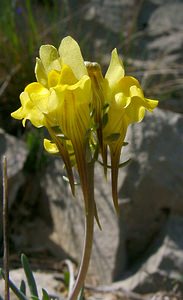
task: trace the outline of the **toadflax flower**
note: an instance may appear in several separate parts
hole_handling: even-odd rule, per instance
[[[124,143],[125,138],[128,126],[135,122],[140,122],[143,118],[145,114],[145,110],[153,111],[153,109],[157,106],[158,102],[157,100],[152,100],[145,98],[141,87],[138,81],[133,77],[125,76],[125,73],[122,61],[119,57],[116,49],[113,49],[111,56],[111,60],[107,71],[104,78],[101,72],[99,64],[93,63],[86,63],[87,70],[92,82],[93,92],[92,104],[94,112],[95,120],[97,124],[97,132],[101,154],[102,154],[104,168],[105,174],[107,167],[107,150],[109,147],[111,160],[112,192],[114,205],[117,211],[119,210],[118,206],[117,185],[118,173],[121,150]]]
[[[141,87],[138,81],[133,77],[129,76],[125,76],[124,72],[124,68],[122,63],[117,53],[116,48],[112,53],[111,57],[111,61],[105,77],[108,83],[106,86],[105,95],[106,102],[109,104],[108,108],[107,121],[103,129],[103,135],[104,143],[108,145],[110,149],[111,162],[112,182],[112,187],[113,199],[116,210],[118,210],[117,193],[117,184],[118,172],[121,149],[123,145],[128,126],[133,123],[142,121],[145,114],[145,110],[152,111],[157,105],[159,101],[145,98]]]
[[[30,120],[33,125],[37,127],[45,126],[48,130],[51,137],[51,141],[46,140],[44,144],[47,151],[53,153],[60,152],[66,167],[72,191],[74,192],[74,182],[72,170],[73,156],[71,161],[69,148],[70,150],[71,146],[74,152],[75,164],[78,170],[84,195],[86,209],[87,211],[87,187],[88,183],[86,173],[85,155],[87,144],[85,137],[90,125],[90,114],[89,105],[91,101],[91,84],[78,44],[70,37],[63,39],[58,50],[54,47],[50,45],[43,45],[40,49],[40,58],[37,58],[35,70],[37,81],[28,85],[20,96],[21,107],[10,115],[17,119],[23,119],[23,125],[25,126],[26,120]]]
[[[77,167],[81,182],[85,201],[85,207],[87,211],[87,194],[88,182],[86,174],[86,169],[88,149],[99,148],[99,152],[102,157],[105,175],[107,172],[107,152],[109,147],[111,162],[112,184],[112,191],[114,206],[118,211],[117,183],[120,155],[125,138],[128,126],[135,122],[140,122],[143,118],[146,110],[152,111],[157,105],[158,101],[145,98],[141,87],[138,81],[133,77],[125,75],[123,64],[115,48],[112,52],[110,64],[104,77],[99,64],[94,62],[84,62],[79,46],[75,40],[68,36],[62,40],[58,50],[51,45],[43,45],[40,49],[40,56],[36,61],[35,73],[37,81],[28,85],[20,96],[21,107],[10,115],[17,119],[22,119],[25,127],[26,120],[30,120],[33,125],[37,127],[45,126],[48,130],[51,137],[51,141],[45,139],[44,144],[46,150],[51,153],[55,153],[59,152],[62,157],[65,164],[72,191],[74,192],[74,182],[72,169],[73,165]],[[94,136],[91,132],[96,132],[97,140]],[[95,154],[95,160],[99,156]]]
[[[77,279],[73,290],[69,296],[69,300],[76,300],[84,281],[88,268],[92,245],[93,237],[94,216],[100,226],[94,196],[94,165],[100,154],[101,156],[105,175],[107,175],[108,161],[108,149],[111,162],[112,194],[115,209],[118,210],[117,184],[121,150],[125,142],[126,133],[129,125],[135,122],[140,122],[144,117],[146,110],[151,111],[157,106],[158,101],[145,98],[141,87],[138,81],[133,77],[125,75],[123,64],[115,48],[112,52],[110,64],[104,77],[99,64],[95,62],[84,62],[79,46],[75,40],[68,36],[62,40],[58,50],[51,45],[42,45],[39,52],[39,57],[36,61],[35,73],[37,81],[27,85],[24,91],[20,94],[21,107],[10,115],[16,119],[22,120],[24,127],[28,119],[36,127],[46,127],[50,135],[50,139],[44,139],[44,146],[47,151],[52,154],[59,153],[64,162],[73,195],[75,192],[74,185],[73,166],[77,169],[79,175],[85,206],[85,239],[83,255]]]

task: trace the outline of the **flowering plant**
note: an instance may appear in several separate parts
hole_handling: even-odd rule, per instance
[[[23,127],[28,119],[36,127],[46,127],[50,135],[50,140],[44,138],[44,146],[47,151],[52,154],[59,153],[63,160],[67,173],[72,193],[75,194],[75,186],[74,181],[73,168],[77,169],[80,179],[85,208],[86,226],[84,252],[78,276],[73,290],[69,296],[70,300],[76,299],[84,281],[88,267],[92,244],[94,216],[100,227],[94,196],[94,165],[100,155],[102,159],[102,163],[105,175],[107,174],[108,162],[108,150],[110,155],[111,167],[112,196],[115,209],[118,211],[117,181],[121,150],[125,142],[125,136],[129,125],[142,120],[146,110],[152,111],[157,106],[158,101],[145,98],[141,87],[138,81],[134,78],[130,76],[125,76],[123,64],[115,48],[112,52],[110,63],[107,71],[104,77],[98,63],[84,61],[79,46],[75,40],[68,35],[62,40],[58,50],[51,45],[43,45],[40,49],[40,58],[37,58],[35,72],[37,81],[29,84],[20,95],[21,107],[11,114],[13,118],[22,120]]]

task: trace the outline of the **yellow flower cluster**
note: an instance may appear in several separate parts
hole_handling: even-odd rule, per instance
[[[110,64],[104,78],[102,74],[99,64],[84,61],[79,46],[75,40],[68,35],[62,40],[58,50],[51,45],[45,45],[41,46],[39,56],[36,63],[35,72],[37,81],[28,85],[20,95],[21,107],[10,115],[16,119],[22,119],[25,127],[26,120],[30,120],[33,125],[37,127],[45,126],[49,132],[51,140],[44,139],[44,146],[47,151],[51,153],[60,153],[65,164],[72,191],[74,193],[73,165],[77,167],[80,178],[85,200],[87,197],[87,189],[88,183],[86,173],[87,163],[98,158],[98,154],[101,154],[105,173],[107,166],[107,151],[110,150],[112,179],[112,191],[115,208],[118,209],[117,198],[117,184],[118,170],[121,150],[129,124],[143,120],[146,109],[151,111],[157,106],[158,101],[145,98],[139,83],[135,78],[129,76],[125,76],[123,64],[119,57],[116,48],[112,51]],[[87,211],[87,201],[85,201],[85,206]]]

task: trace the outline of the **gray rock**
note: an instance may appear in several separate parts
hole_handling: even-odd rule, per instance
[[[93,42],[95,46],[92,51],[98,60],[98,55],[103,49],[102,62],[107,68],[110,57],[108,55],[113,48],[117,47],[119,52],[130,67],[130,73],[140,78],[145,88],[149,90],[149,95],[154,95],[166,101],[161,101],[161,107],[181,113],[183,112],[182,66],[183,57],[182,53],[183,41],[183,4],[181,0],[157,0],[141,1],[131,0],[129,1],[91,0],[85,14],[83,16],[93,24],[97,28],[95,31],[95,38]],[[141,61],[141,65],[137,67],[136,61]],[[136,70],[140,72],[137,74]]]
[[[84,230],[84,217],[83,200],[81,192],[78,187],[77,193],[77,197],[73,198],[68,184],[63,180],[62,175],[64,174],[60,158],[52,160],[54,161],[49,165],[45,176],[41,181],[42,186],[45,190],[45,197],[48,198],[50,211],[52,217],[53,227],[53,232],[50,237],[54,243],[58,245],[76,261],[80,262],[83,244]],[[116,259],[115,255],[119,245],[119,239],[122,253],[120,263],[123,270],[125,267],[125,247],[123,241],[123,237],[119,237],[118,219],[115,213],[112,205],[110,185],[106,181],[100,167],[96,168],[95,184],[95,196],[100,220],[102,227],[102,232],[96,225],[94,238],[93,251],[88,276],[88,280],[97,283],[108,283],[112,281],[113,273]],[[42,207],[44,207],[44,198],[42,202]]]
[[[167,3],[158,7],[151,15],[148,21],[148,34],[150,38],[146,45],[149,52],[151,56],[158,59],[158,56],[161,55],[161,60],[158,62],[160,63],[159,68],[167,68],[167,66],[171,66],[172,69],[174,69],[176,63],[182,61],[183,57],[182,55],[183,37],[182,31],[183,27],[183,3],[179,2],[173,3]],[[179,74],[178,69],[179,71],[179,65],[177,65],[177,75]]]
[[[153,246],[149,249],[149,253],[151,250],[151,255],[149,257],[135,273],[126,279],[114,284],[115,288],[120,287],[126,290],[134,291],[141,294],[154,293],[158,291],[176,292],[183,295],[183,283],[182,279],[183,257],[183,240],[182,235],[183,221],[183,217],[176,216],[170,217],[161,232]]]
[[[36,282],[38,293],[41,300],[42,293],[42,289],[45,289],[49,295],[54,297],[54,299],[64,300],[63,296],[59,291],[59,287],[60,283],[56,278],[54,274],[55,273],[45,273],[37,271],[33,273]],[[15,270],[11,270],[9,276],[15,285],[19,288],[21,281],[23,280],[27,283],[25,276],[24,271],[23,269],[17,269]],[[4,282],[1,278],[0,283],[0,295],[4,295]],[[10,299],[13,300],[17,300],[17,298],[10,288]],[[26,292],[27,297],[30,297],[30,292],[27,284],[26,285],[27,287]]]
[[[10,135],[6,133],[1,129],[0,130],[0,155],[1,159],[4,155],[7,157],[7,173],[10,187],[9,188],[9,197],[10,205],[11,205],[15,198],[17,190],[22,182],[22,176],[21,172],[23,168],[25,161],[26,160],[28,151],[27,151],[25,143]],[[2,176],[2,169],[0,172],[1,178]],[[16,182],[12,183],[15,179],[16,177]]]
[[[103,0],[105,1],[97,0],[91,0],[89,10],[87,16],[93,14],[91,15],[95,16],[95,22],[97,22],[114,33],[118,33],[122,31],[121,30],[123,27],[123,31],[127,29],[130,23],[131,17],[133,17],[134,13],[133,7],[135,4],[135,0],[122,0],[124,1],[116,0],[111,1],[109,0]]]
[[[183,194],[182,187],[183,179],[181,175],[183,167],[182,156],[183,144],[182,133],[183,119],[182,115],[156,109],[153,114],[148,114],[143,122],[129,128],[128,135],[126,139],[130,144],[123,149],[122,160],[127,160],[130,156],[132,160],[128,167],[120,170],[119,177],[119,197],[121,210],[121,214],[118,219],[112,206],[110,180],[106,183],[103,177],[102,170],[97,165],[95,177],[95,192],[97,205],[102,226],[102,233],[96,226],[92,258],[89,273],[89,279],[94,278],[97,283],[108,283],[121,277],[126,268],[126,261],[130,265],[144,252],[165,223],[169,214],[175,213],[183,215],[183,204],[182,200]],[[62,163],[60,159],[53,159],[41,181],[41,185],[45,192],[40,211],[44,214],[45,209],[49,209],[52,220],[52,232],[49,237],[55,245],[59,246],[75,260],[80,261],[83,243],[84,223],[84,214],[82,202],[82,196],[79,190],[75,200],[71,195],[70,188],[63,179]],[[49,205],[45,208],[45,198]],[[128,258],[126,253],[127,248]]]
[[[183,28],[183,3],[177,1],[177,2],[172,3],[168,3],[161,5],[154,11],[149,20],[149,28],[150,34],[158,36],[159,35],[167,33],[171,35],[172,34],[177,30],[181,32]]]
[[[7,164],[8,186],[8,194],[9,204],[10,208],[11,206],[15,200],[17,195],[17,192],[24,182],[24,177],[22,171],[25,161],[27,157],[27,152],[26,145],[21,141],[10,135],[5,133],[1,128],[0,131],[0,154],[1,160],[5,154],[7,160]],[[1,202],[0,209],[0,219],[2,222],[2,185],[0,185],[0,204]],[[0,240],[1,238],[2,228],[2,224],[0,221]],[[2,170],[0,167],[0,179],[2,183]]]
[[[155,237],[165,223],[169,215],[174,214],[183,215],[183,172],[182,174],[183,166],[182,154],[183,152],[183,115],[161,110],[157,108],[153,114],[148,113],[143,122],[133,125],[129,129],[126,140],[130,144],[125,147],[122,156],[123,160],[131,157],[131,163],[120,171],[119,180],[119,190],[121,210],[121,214],[119,228],[125,228],[125,234],[129,265],[133,264],[134,260],[142,254]],[[118,273],[117,279],[121,275]]]

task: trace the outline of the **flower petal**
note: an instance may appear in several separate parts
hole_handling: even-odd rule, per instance
[[[42,61],[38,58],[36,58],[35,73],[37,81],[44,86],[47,87],[48,80],[47,79],[47,75],[44,67]]]
[[[44,147],[46,151],[52,154],[60,153],[59,152],[59,150],[56,144],[47,139],[44,139]]]
[[[24,127],[27,119],[30,120],[33,125],[38,128],[44,126],[44,116],[42,112],[36,107],[30,98],[29,94],[26,91],[21,93],[20,98],[22,105],[19,109],[11,114],[12,117],[19,120],[23,119],[22,123]]]
[[[60,83],[60,72],[59,72],[55,70],[51,70],[48,74],[48,86],[49,88],[54,87]]]
[[[32,102],[33,106],[34,106],[41,112],[39,113],[46,114],[48,111],[48,100],[50,93],[51,92],[40,84],[36,82],[34,82],[30,84],[25,88],[25,93],[26,91],[29,95],[30,99]]]
[[[124,117],[126,109],[126,108],[129,104],[131,100],[129,97],[126,97],[122,94],[124,93],[117,93],[114,98],[109,105],[108,114],[108,121],[103,129],[104,142],[108,143],[109,137],[114,135],[115,134],[119,134],[123,123],[124,121]]]
[[[65,64],[69,66],[72,70],[77,79],[81,79],[82,76],[87,75],[87,70],[85,66],[83,58],[81,53],[80,48],[78,44],[72,37],[68,36],[62,40],[59,48],[59,52],[61,59],[62,64]]]
[[[116,84],[124,77],[124,67],[122,62],[118,55],[117,50],[118,49],[115,49],[112,51],[110,64],[106,73],[105,77],[108,81],[109,82],[109,86],[112,90]]]
[[[50,45],[42,45],[40,48],[39,55],[40,53],[40,58],[41,60],[46,73],[47,75],[51,70],[55,70],[59,71],[61,70],[61,66],[58,52],[56,48],[54,46]]]
[[[65,85],[63,84],[71,85],[76,84],[78,81],[73,72],[71,68],[67,65],[63,65],[62,68],[61,73],[60,84]]]

